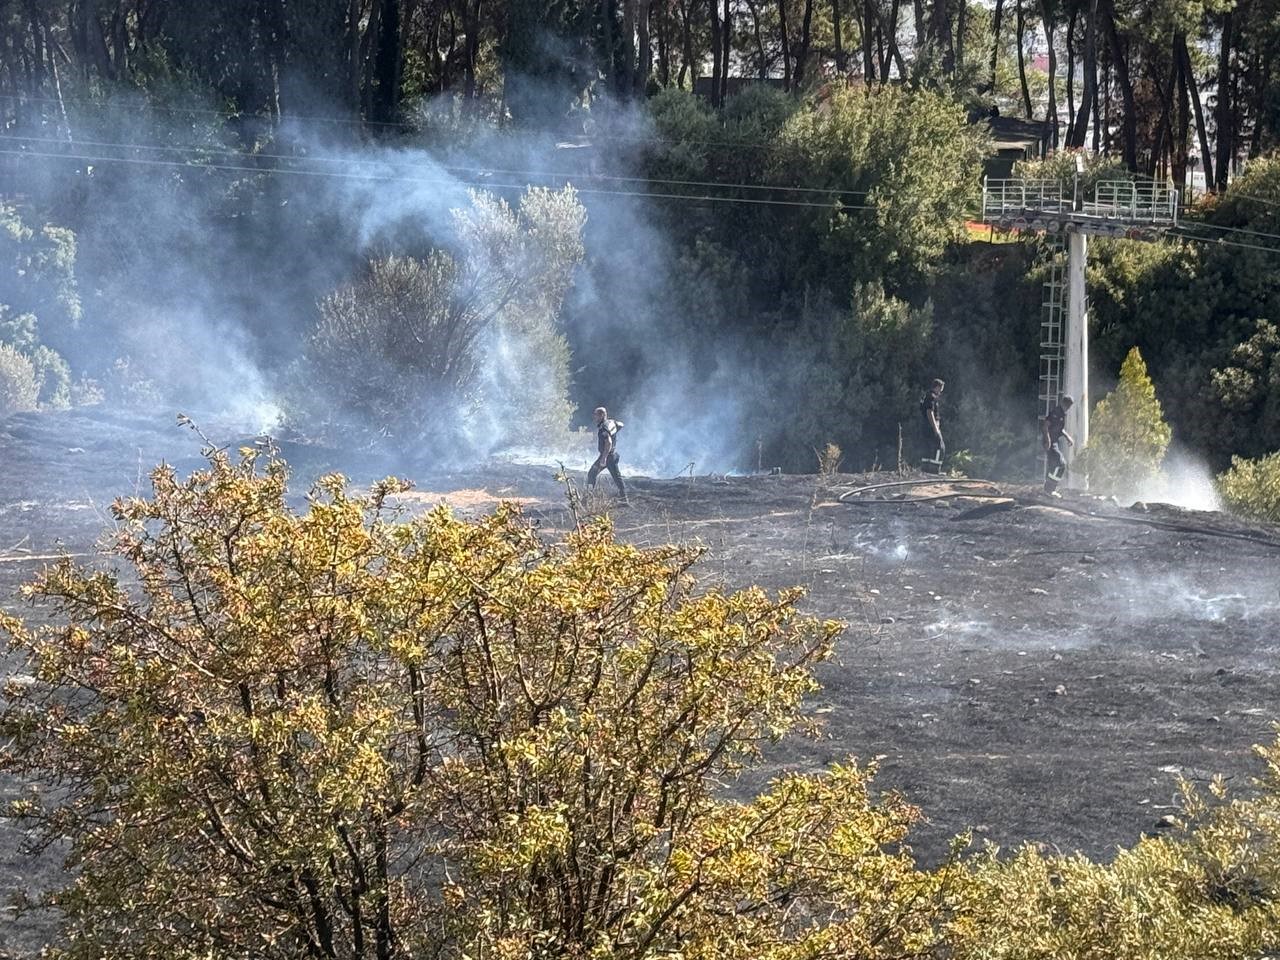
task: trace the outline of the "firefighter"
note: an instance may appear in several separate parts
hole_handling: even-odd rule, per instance
[[[940,398],[945,386],[944,380],[935,378],[920,402],[921,420],[921,443],[923,454],[921,461],[924,468],[930,472],[941,472],[942,463],[946,450],[940,424]]]
[[[600,470],[607,469],[617,486],[621,502],[628,503],[625,486],[618,465],[619,459],[617,451],[617,433],[625,425],[620,421],[610,419],[605,406],[595,408],[594,419],[597,429],[597,442],[598,456],[588,472],[588,487],[593,490]]]
[[[1064,394],[1056,406],[1042,419],[1042,436],[1046,457],[1046,473],[1044,485],[1045,492],[1052,496],[1060,497],[1057,488],[1067,474],[1067,464],[1062,444],[1064,440],[1069,445],[1074,446],[1074,440],[1065,429],[1067,413],[1073,405],[1073,398]]]

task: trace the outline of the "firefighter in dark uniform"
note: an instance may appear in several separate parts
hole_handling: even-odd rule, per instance
[[[1046,473],[1044,485],[1045,492],[1053,496],[1060,496],[1056,489],[1068,473],[1063,442],[1074,447],[1074,440],[1065,429],[1067,413],[1073,405],[1072,397],[1063,395],[1059,402],[1042,420],[1042,437],[1046,454]]]
[[[924,395],[920,403],[921,419],[921,436],[922,464],[929,472],[940,472],[946,448],[941,429],[940,406],[940,398],[945,386],[944,380],[934,379],[929,389]]]
[[[598,458],[592,465],[588,474],[588,487],[593,490],[600,470],[607,469],[617,486],[621,501],[627,503],[627,496],[625,486],[618,467],[619,458],[616,447],[617,432],[625,425],[620,421],[609,419],[606,407],[597,407],[594,412],[594,420],[597,427],[597,440]]]

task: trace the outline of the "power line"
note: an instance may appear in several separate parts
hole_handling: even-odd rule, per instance
[[[1213,230],[1269,239],[1280,240],[1280,234],[1270,233],[1242,228],[1217,225],[1201,221],[1187,221],[1178,228],[1186,227]]]
[[[407,122],[369,120],[357,117],[341,117],[295,114],[282,114],[276,119],[241,111],[229,112],[208,108],[189,108],[162,106],[143,101],[143,105],[151,112],[198,116],[218,117],[225,121],[246,117],[285,124],[296,121],[367,127],[390,127],[405,130]],[[750,141],[693,139],[653,137],[629,137],[615,134],[607,130],[600,131],[600,138],[606,141],[637,143],[678,144],[694,144],[710,146],[747,147],[762,149],[770,149],[776,145]],[[80,97],[47,97],[29,96],[20,98],[23,102],[46,103],[60,105],[67,103],[85,103],[100,108],[113,105],[99,99]],[[137,104],[126,104],[130,108],[136,108]]]
[[[194,171],[213,170],[263,175],[289,175],[375,182],[396,182],[444,185],[459,185],[518,190],[525,190],[530,185],[467,180],[367,174],[285,168],[272,166],[252,166],[173,160],[101,156],[16,150],[0,150],[0,156],[27,158],[74,160],[90,163],[115,163],[189,169]],[[653,192],[637,190],[632,191],[574,187],[576,193],[583,195],[610,196],[732,203],[766,206],[785,206],[830,210],[833,204],[804,201]],[[841,209],[874,210],[878,208],[873,205],[840,203]]]
[[[1219,237],[1212,237],[1196,236],[1192,234],[1177,232],[1175,235],[1181,238],[1202,243],[1230,246],[1239,248],[1255,250],[1280,255],[1280,248],[1245,243],[1229,240]]]
[[[312,170],[274,165],[252,165],[200,162],[191,159],[170,160],[17,150],[0,150],[0,156],[76,160],[88,163],[118,163],[271,175],[293,175],[364,181],[476,186],[520,190],[529,185],[479,180],[432,178],[428,177]],[[601,180],[624,183],[649,183],[717,189],[750,189],[823,194],[829,196],[869,196],[870,191],[841,191],[818,188],[757,185],[716,181],[700,181],[535,171],[439,164],[432,161],[438,169],[481,176],[492,174],[566,180]],[[185,150],[227,156],[268,159],[289,163],[318,162],[362,165],[387,164],[388,160],[276,154],[249,154],[225,148],[80,140],[72,145],[173,152]],[[825,203],[774,199],[664,193],[641,190],[611,190],[574,187],[582,195],[642,197],[646,198],[830,209],[831,204]],[[1188,229],[1215,230],[1280,241],[1280,234],[1196,222],[1180,225],[1173,234],[1200,243],[1214,243],[1280,254],[1280,249],[1187,233]],[[0,142],[65,143],[63,139],[0,135]],[[873,205],[841,203],[844,209],[873,210]]]
[[[872,191],[793,186],[626,176],[580,172],[517,170],[492,167],[477,167],[447,164],[431,159],[431,163],[440,169],[484,175],[491,174],[545,178],[559,178],[645,184],[652,183],[703,188],[728,188],[748,190],[865,197]],[[395,161],[384,158],[367,159],[318,155],[301,156],[275,153],[249,153],[239,150],[199,145],[174,145],[125,142],[36,137],[7,134],[0,136],[2,142],[25,143],[65,144],[71,147],[119,148],[128,150],[177,152],[181,151],[246,158],[263,158],[295,163],[309,162],[357,165],[387,164]]]

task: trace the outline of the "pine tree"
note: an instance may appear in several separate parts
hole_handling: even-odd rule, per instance
[[[1119,496],[1136,494],[1144,484],[1154,479],[1165,456],[1171,437],[1171,429],[1164,420],[1161,405],[1156,395],[1154,386],[1138,348],[1133,347],[1122,364],[1118,386],[1099,402],[1093,412],[1089,445],[1084,458],[1091,486],[1098,490]]]

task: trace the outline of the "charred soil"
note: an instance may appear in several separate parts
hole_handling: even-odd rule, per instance
[[[849,492],[895,476],[630,478],[631,503],[620,505],[607,490],[583,500],[582,510],[611,513],[620,537],[641,545],[696,540],[707,547],[702,576],[730,587],[806,585],[810,612],[850,622],[836,661],[821,669],[822,690],[809,707],[823,723],[820,739],[789,739],[776,746],[743,791],[786,768],[815,769],[848,756],[881,757],[880,787],[902,790],[930,819],[912,840],[921,861],[936,862],[952,835],[967,828],[1005,847],[1032,840],[1103,859],[1157,825],[1175,807],[1178,775],[1200,780],[1217,773],[1242,786],[1254,770],[1250,745],[1269,739],[1280,708],[1280,529],[1155,504],[1127,507],[1077,494],[1051,501],[1033,488],[944,482]],[[0,425],[0,455],[7,481],[0,491],[0,598],[16,610],[18,586],[60,551],[91,555],[115,495],[145,492],[148,468],[167,455],[181,467],[199,465],[191,437],[149,420],[69,414],[15,417]],[[573,522],[565,489],[549,467],[498,463],[456,474],[349,461],[319,448],[285,447],[301,491],[317,473],[335,468],[364,481],[388,472],[411,473],[420,488],[404,504],[412,510],[448,499],[460,512],[483,512],[500,499],[519,499],[528,515],[553,532]],[[58,857],[23,858],[17,824],[0,817],[0,898],[58,883]],[[0,903],[0,952],[33,950],[50,929],[48,918],[30,915],[14,923],[7,904]],[[22,785],[0,779],[0,801],[10,800]]]

